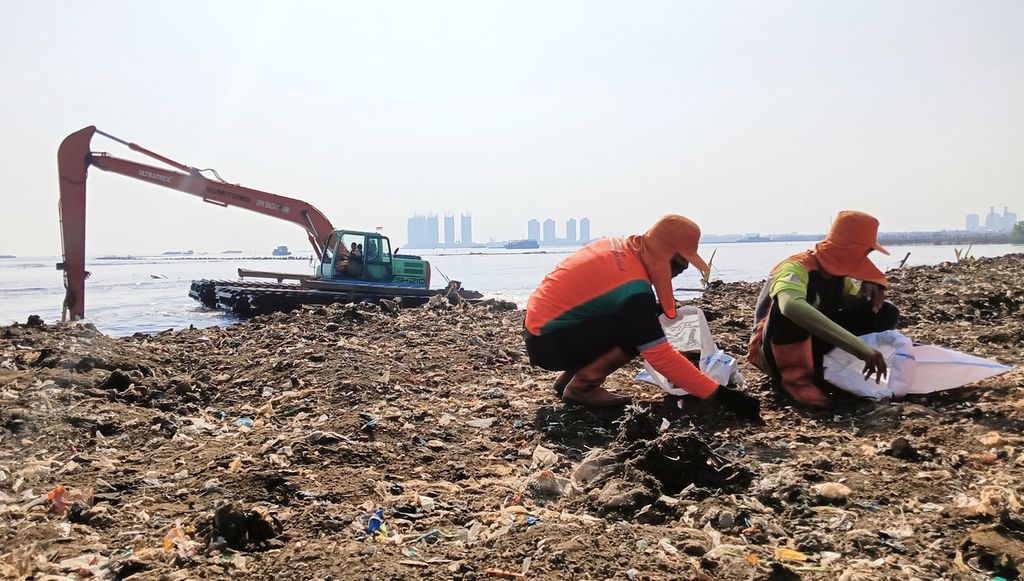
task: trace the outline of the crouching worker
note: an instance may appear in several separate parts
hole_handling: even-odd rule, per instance
[[[669,215],[662,218],[643,235],[598,240],[587,245],[561,262],[544,279],[528,300],[523,336],[531,364],[553,371],[564,371],[553,386],[564,400],[587,405],[605,407],[627,404],[630,398],[609,391],[601,386],[608,376],[640,354],[675,385],[702,399],[711,398],[745,418],[759,418],[759,400],[735,390],[720,386],[669,345],[659,320],[662,310],[670,318],[677,316],[671,280],[692,264],[704,272],[709,268],[696,252],[701,231],[695,223],[682,216]]]
[[[755,326],[749,345],[748,360],[767,374],[779,380],[781,387],[799,403],[819,407],[829,407],[831,402],[820,386],[824,385],[822,362],[824,354],[837,347],[863,360],[865,379],[874,375],[877,383],[888,371],[883,355],[859,339],[857,335],[894,329],[899,315],[898,309],[884,298],[888,284],[885,276],[867,257],[872,250],[889,254],[877,241],[878,220],[863,212],[843,211],[836,217],[826,238],[812,249],[788,258],[773,269],[759,297],[755,312]]]

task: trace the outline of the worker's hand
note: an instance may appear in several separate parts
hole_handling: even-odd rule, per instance
[[[721,385],[715,392],[713,396],[714,400],[724,408],[728,409],[741,418],[763,423],[760,413],[760,403],[758,399],[748,395],[738,390],[729,388]]]
[[[868,301],[871,306],[872,311],[876,313],[882,308],[885,300],[886,289],[882,285],[872,282],[862,281],[858,296]]]
[[[879,384],[882,377],[887,377],[887,365],[884,356],[877,349],[872,355],[864,359],[865,363],[863,370],[865,380],[870,380],[872,375],[876,375],[875,383]]]

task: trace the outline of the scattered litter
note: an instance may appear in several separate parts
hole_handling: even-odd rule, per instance
[[[490,418],[480,419],[476,419],[468,421],[467,424],[471,427],[477,428],[484,429],[490,428],[496,419],[497,418],[491,417]]]
[[[764,579],[1018,578],[1024,543],[1019,481],[1024,445],[1015,427],[1024,422],[1024,354],[1017,347],[1024,338],[1024,256],[895,271],[888,297],[899,306],[906,336],[1015,366],[1014,370],[967,387],[895,402],[841,401],[827,413],[795,407],[742,358],[749,336],[749,313],[761,285],[713,282],[693,303],[704,312],[719,347],[733,357],[762,402],[766,425],[753,429],[695,400],[660,399],[659,389],[632,382],[639,360],[607,379],[610,388],[633,395],[640,405],[615,411],[562,406],[549,387],[557,374],[530,366],[523,352],[522,311],[463,304],[436,309],[403,308],[388,313],[374,305],[314,306],[233,324],[125,337],[110,337],[79,323],[0,326],[0,531],[0,578],[267,578],[317,575],[307,556],[322,555],[320,566],[352,577],[549,578],[566,571],[579,578],[741,578]],[[940,283],[947,274],[960,281],[954,288]]]

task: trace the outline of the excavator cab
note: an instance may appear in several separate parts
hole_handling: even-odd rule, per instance
[[[334,230],[328,239],[317,272],[317,278],[342,282],[354,282],[358,281],[388,283],[394,283],[417,288],[429,288],[430,269],[428,263],[417,256],[407,255],[394,256],[389,238],[378,233],[346,230]]]

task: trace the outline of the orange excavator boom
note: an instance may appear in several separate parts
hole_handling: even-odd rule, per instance
[[[185,165],[89,126],[67,136],[60,145],[58,152],[58,164],[60,195],[59,209],[61,225],[63,262],[57,266],[64,271],[65,295],[63,320],[69,313],[71,320],[84,318],[86,269],[85,265],[86,182],[89,165],[112,172],[200,197],[204,201],[223,207],[238,207],[297,224],[306,230],[311,245],[318,256],[322,256],[327,241],[334,229],[330,221],[317,209],[304,201],[228,183],[221,179],[214,170],[201,170]],[[171,170],[91,151],[91,139],[97,133],[176,169]],[[210,179],[202,174],[210,171],[217,179]]]

